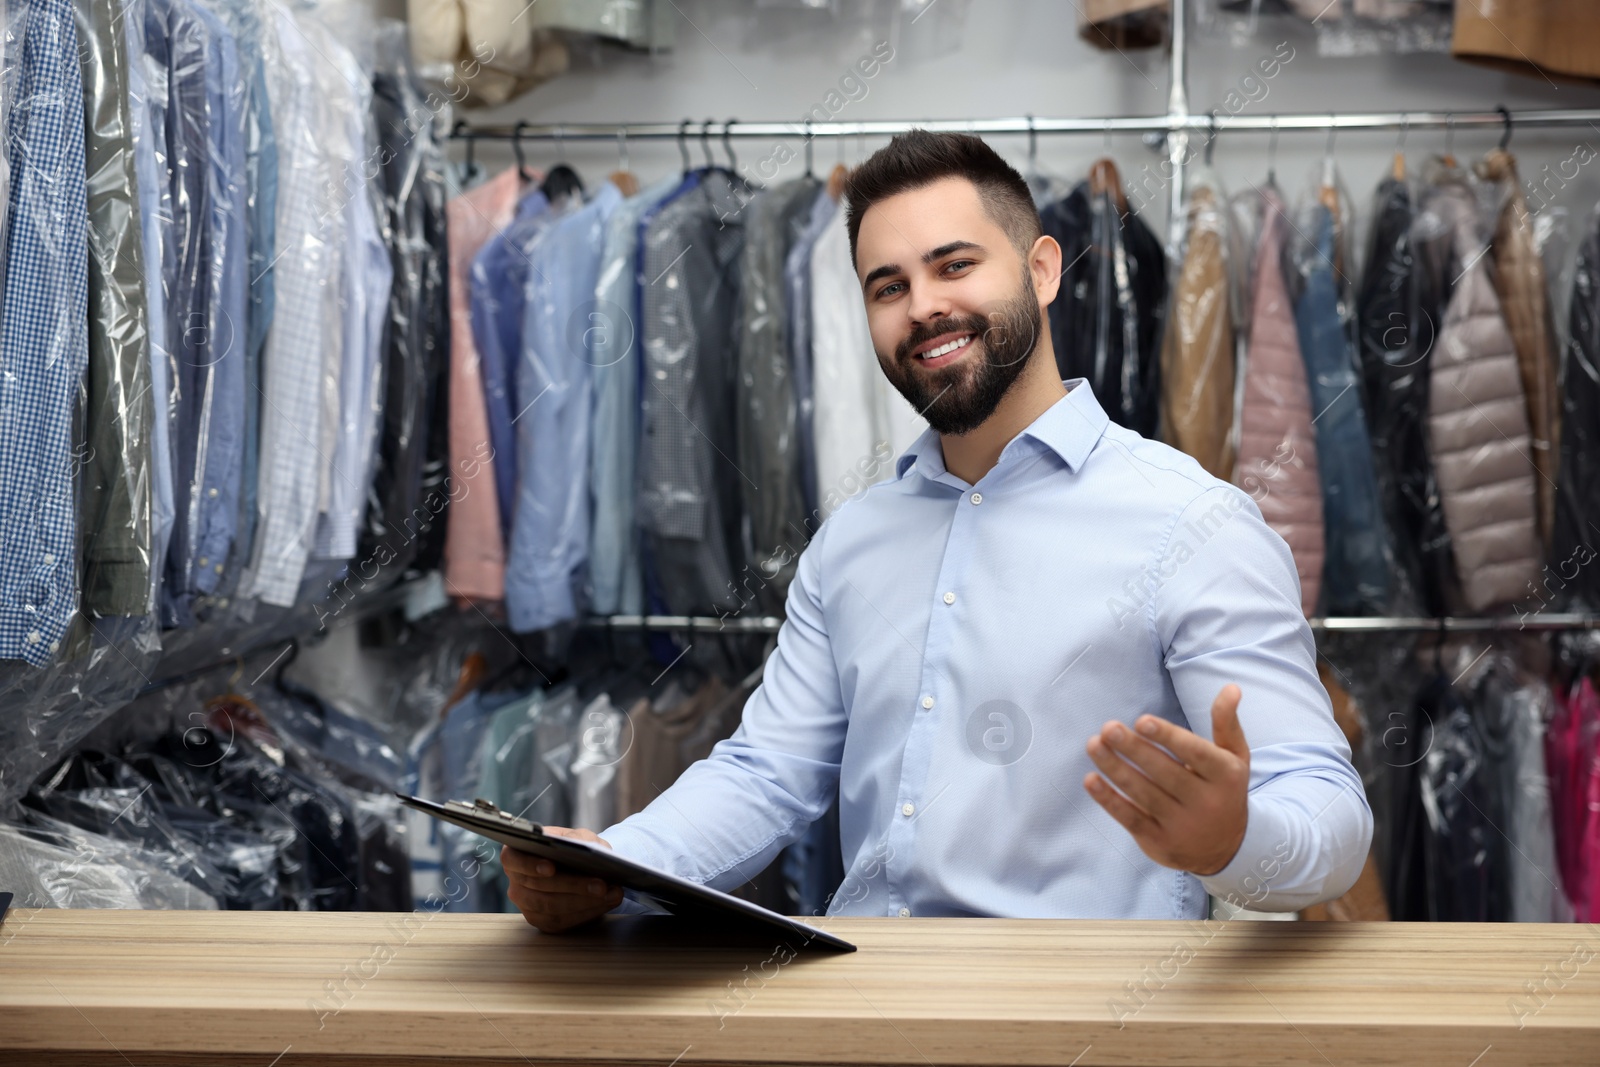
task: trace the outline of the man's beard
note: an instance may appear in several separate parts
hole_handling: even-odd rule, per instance
[[[1040,335],[1041,316],[1030,278],[1026,277],[1019,292],[988,315],[944,318],[916,329],[898,345],[892,361],[878,360],[887,378],[938,434],[963,435],[986,421],[1021,374]],[[951,366],[930,371],[917,367],[912,350],[929,340],[950,333],[970,333],[981,350],[964,356]]]

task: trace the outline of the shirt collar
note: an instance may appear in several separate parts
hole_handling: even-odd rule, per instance
[[[1061,383],[1068,391],[1002,449],[1001,464],[1019,450],[1017,442],[1024,439],[1034,441],[1056,453],[1073,473],[1078,471],[1093,450],[1109,423],[1109,418],[1095,397],[1086,379],[1074,378]],[[926,478],[934,480],[946,472],[940,435],[930,426],[896,460],[896,479],[902,478],[913,466]]]

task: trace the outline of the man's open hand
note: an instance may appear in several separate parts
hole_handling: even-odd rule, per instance
[[[1120,722],[1108,722],[1087,744],[1087,752],[1101,772],[1087,774],[1083,784],[1091,796],[1132,834],[1142,851],[1158,864],[1204,876],[1223,870],[1238,851],[1246,830],[1250,751],[1236,714],[1241,695],[1237,685],[1225,685],[1211,707],[1214,743],[1158,717],[1143,714],[1135,723],[1136,733]]]

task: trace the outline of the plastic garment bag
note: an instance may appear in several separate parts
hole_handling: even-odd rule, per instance
[[[1346,238],[1349,228],[1348,195],[1342,191],[1329,159],[1304,196],[1290,244],[1297,330],[1311,398],[1323,500],[1325,550],[1323,602],[1326,615],[1382,614],[1388,607],[1391,585],[1391,563],[1351,331],[1352,303],[1349,278],[1354,269]]]
[[[1449,247],[1451,269],[1444,284],[1433,282],[1434,292],[1449,288],[1436,346],[1430,357],[1429,442],[1462,598],[1469,610],[1480,611],[1527,596],[1540,571],[1542,555],[1536,529],[1536,508],[1527,407],[1513,343],[1490,278],[1480,226],[1477,192],[1458,169],[1435,166],[1416,226],[1430,234],[1433,248]]]
[[[89,218],[89,362],[83,378],[85,445],[81,484],[80,517],[84,562],[82,608],[99,615],[144,615],[149,611],[151,563],[150,433],[154,414],[150,377],[143,235],[139,212],[128,91],[128,48],[117,0],[78,0],[76,9],[82,60]]]
[[[1548,287],[1544,264],[1536,248],[1536,235],[1513,155],[1497,148],[1476,166],[1478,175],[1490,183],[1495,198],[1501,202],[1490,247],[1494,265],[1493,281],[1514,343],[1528,409],[1537,501],[1540,545],[1549,544],[1555,501],[1560,402],[1557,353],[1553,341]]]
[[[1512,921],[1545,922],[1570,921],[1571,911],[1559,887],[1549,779],[1546,768],[1546,729],[1555,712],[1555,697],[1544,680],[1523,674],[1514,655],[1500,650],[1476,663],[1476,676],[1468,679],[1469,703],[1497,778],[1495,785],[1504,821],[1496,825],[1511,844],[1500,853],[1505,864],[1506,918]]]
[[[1192,178],[1187,209],[1188,227],[1168,314],[1161,364],[1163,440],[1195,458],[1208,473],[1225,480],[1232,478],[1234,463],[1233,427],[1235,379],[1235,339],[1230,302],[1226,202],[1210,171],[1196,171]]]
[[[1496,785],[1497,773],[1485,748],[1484,739],[1462,693],[1441,672],[1426,684],[1392,733],[1402,741],[1388,745],[1391,758],[1405,771],[1392,777],[1397,791],[1392,804],[1394,823],[1387,866],[1391,916],[1397,921],[1491,921],[1507,919],[1500,798]]]
[[[164,625],[192,626],[196,596],[216,590],[230,552],[240,486],[243,437],[245,311],[243,225],[234,196],[242,177],[243,88],[234,41],[214,15],[191,0],[146,0],[144,7],[147,68],[165,73],[165,86],[150,78],[153,123],[163,126],[160,163],[167,176],[170,213],[163,240],[166,328],[172,371],[174,474],[177,511],[160,593]]]
[[[788,353],[789,309],[783,265],[816,196],[818,184],[814,178],[801,178],[758,193],[745,210],[745,250],[740,264],[741,296],[738,343],[737,422],[738,461],[741,469],[752,472],[760,488],[746,491],[746,508],[750,517],[750,543],[746,564],[762,578],[756,597],[763,611],[779,610],[795,571],[801,535],[805,522],[805,498],[800,481],[798,410]]]
[[[1423,570],[1426,538],[1442,533],[1442,518],[1436,521],[1437,493],[1426,433],[1432,322],[1418,312],[1412,230],[1415,198],[1403,175],[1403,161],[1397,160],[1396,171],[1381,181],[1372,199],[1371,226],[1357,306],[1357,333],[1364,397],[1374,460],[1389,519],[1398,610],[1411,601],[1437,614],[1443,602]],[[1431,556],[1448,550],[1438,545]]]
[[[1322,582],[1324,556],[1323,497],[1318,476],[1317,446],[1305,363],[1301,357],[1292,306],[1286,289],[1281,258],[1288,224],[1277,189],[1269,184],[1262,193],[1240,194],[1232,210],[1244,233],[1258,234],[1253,247],[1246,314],[1242,320],[1249,323],[1239,400],[1237,469],[1234,481],[1256,501],[1266,523],[1286,541],[1292,552],[1300,579],[1303,613],[1315,614]]]
[[[695,185],[664,204],[643,226],[641,276],[655,280],[643,287],[641,427],[636,506],[644,546],[664,609],[675,614],[710,614],[735,608],[732,560],[739,538],[741,479],[729,473],[722,458],[735,452],[733,327],[739,298],[737,265],[743,242],[743,205],[751,193],[743,180],[719,170],[706,170]]]
[[[590,530],[589,484],[593,390],[591,347],[599,331],[592,316],[606,222],[623,198],[615,183],[605,182],[587,204],[557,220],[533,251],[517,361],[512,369],[518,401],[528,412],[514,426],[517,455],[518,485],[506,576],[506,609],[513,630],[538,630],[575,619],[587,609],[582,599]]]
[[[70,756],[32,790],[27,799],[27,824],[56,829],[69,826],[127,842],[163,858],[162,866],[229,909],[278,909],[277,850],[268,839],[204,809],[190,797],[177,798],[123,760],[87,750]]]
[[[387,21],[379,27],[373,90],[373,116],[378,136],[382,209],[393,268],[382,365],[382,420],[367,507],[367,527],[358,555],[398,574],[409,566],[436,566],[443,554],[448,499],[460,494],[462,472],[449,470],[451,320],[447,284],[444,155],[436,124],[435,96],[424,97],[406,58],[404,28]],[[475,492],[492,491],[474,481]]]
[[[217,901],[166,870],[167,857],[119,840],[61,824],[52,829],[0,826],[0,880],[15,893],[18,907],[192,910],[217,910]]]
[[[257,479],[257,524],[249,578],[242,591],[270,605],[293,605],[310,552],[318,515],[325,500],[320,477],[332,439],[324,440],[329,398],[336,398],[340,348],[337,274],[343,217],[329,195],[339,188],[328,154],[338,122],[322,84],[339,75],[314,49],[329,52],[338,46],[309,12],[293,12],[278,3],[265,6],[264,44],[270,104],[276,127],[278,173],[276,228],[280,252],[274,266],[274,324],[262,355],[261,463]]]
[[[26,30],[21,39],[16,95],[7,102],[5,150],[10,158],[10,198],[0,348],[0,473],[8,505],[0,521],[0,656],[45,667],[57,653],[78,603],[78,532],[75,511],[75,484],[80,453],[74,451],[73,420],[86,360],[86,228],[83,102],[77,38],[69,0],[31,0],[9,6],[26,10]]]
[[[1540,607],[1552,602],[1570,605],[1577,610],[1600,610],[1600,561],[1596,561],[1594,526],[1600,525],[1600,212],[1591,214],[1576,257],[1569,312],[1570,335],[1563,354],[1561,436],[1557,502],[1549,565],[1541,575],[1537,589],[1529,593]]]
[[[1040,212],[1043,230],[1061,244],[1064,268],[1058,294],[1048,310],[1059,373],[1063,379],[1086,378],[1100,403],[1112,420],[1147,437],[1157,437],[1161,391],[1159,349],[1166,296],[1165,255],[1158,239],[1127,204],[1114,165],[1105,160],[1096,164],[1096,182],[1083,181],[1070,195]]]

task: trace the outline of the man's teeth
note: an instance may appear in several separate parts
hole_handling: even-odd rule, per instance
[[[935,358],[954,351],[966,345],[971,340],[971,335],[967,335],[946,344],[920,354],[920,358],[929,359]]]

